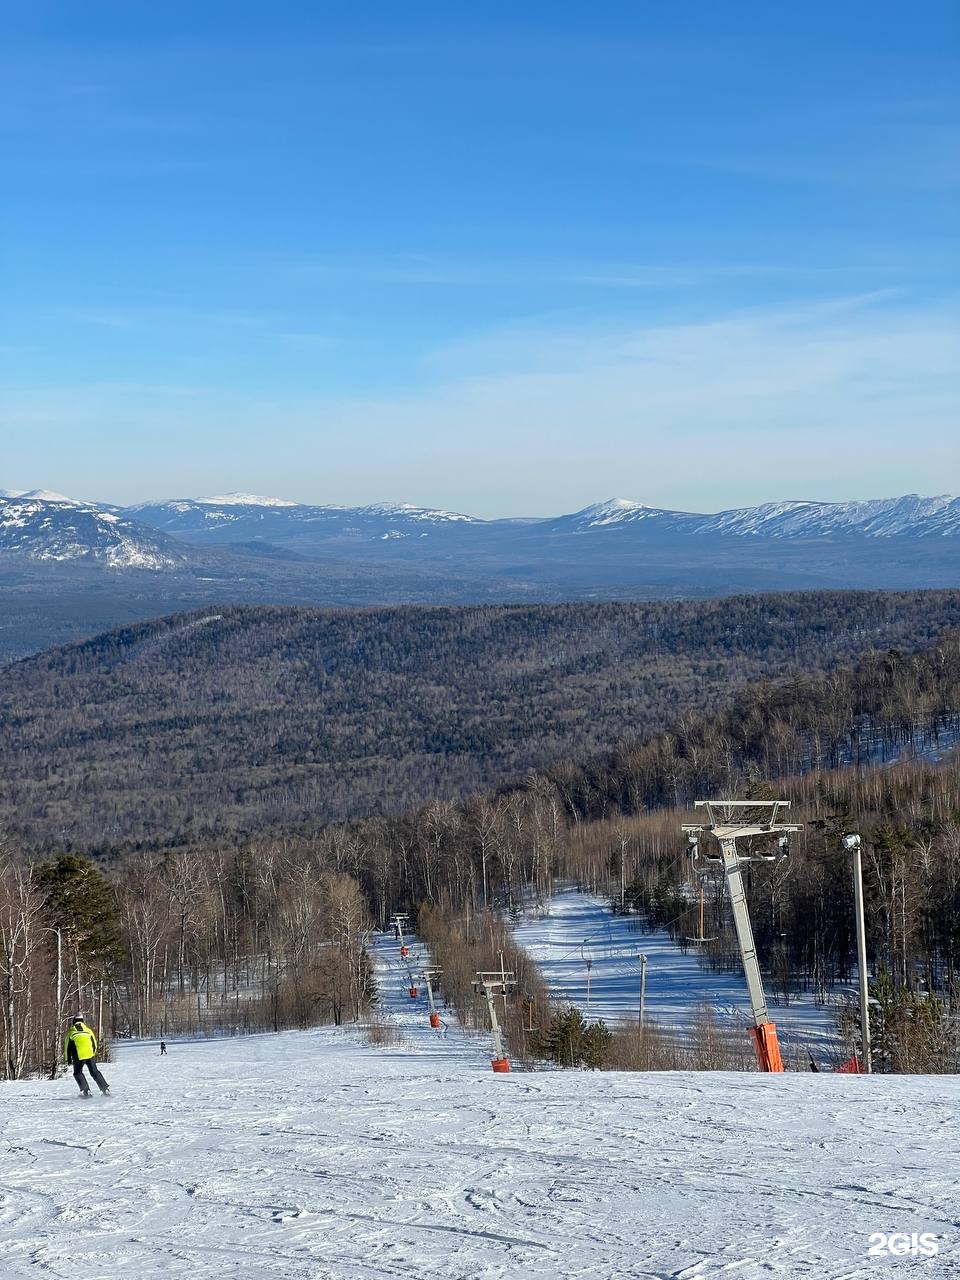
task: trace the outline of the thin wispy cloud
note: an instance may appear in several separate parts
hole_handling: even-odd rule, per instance
[[[746,280],[829,281],[840,278],[903,272],[903,263],[783,263],[738,261],[726,263],[632,263],[533,258],[513,259],[473,258],[461,259],[424,254],[419,256],[287,260],[280,258],[268,260],[262,267],[283,279],[304,283],[361,281],[403,287],[421,285],[460,286],[489,289],[522,283],[533,285],[582,285],[604,289],[687,290],[728,281]]]
[[[573,281],[605,288],[654,290],[693,289],[726,281],[749,280],[775,280],[830,283],[848,277],[895,275],[902,273],[904,265],[886,264],[855,264],[817,265],[737,262],[728,264],[682,264],[672,265],[652,264],[624,265],[603,271],[570,276]]]
[[[245,455],[232,480],[249,485],[251,471],[286,496],[359,502],[382,496],[382,481],[373,492],[368,459],[390,473],[394,496],[463,507],[481,514],[544,513],[623,490],[656,504],[710,507],[710,493],[724,494],[714,507],[780,497],[848,497],[888,491],[890,474],[899,475],[902,488],[933,491],[959,487],[960,457],[955,430],[960,404],[960,377],[955,359],[960,313],[955,305],[913,306],[893,294],[841,296],[812,306],[735,310],[697,323],[587,328],[542,323],[508,327],[434,352],[431,384],[400,395],[338,397],[243,396],[207,387],[78,386],[52,397],[35,388],[5,391],[8,428],[44,427],[62,439],[64,417],[81,432],[132,413],[148,432],[161,430],[163,444],[149,466],[151,492],[173,449],[187,448],[199,419],[212,439],[230,439]]]

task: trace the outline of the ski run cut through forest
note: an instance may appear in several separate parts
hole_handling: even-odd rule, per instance
[[[545,913],[526,917],[513,928],[516,940],[537,966],[556,1001],[577,1007],[587,1021],[602,1019],[610,1027],[623,1019],[639,1019],[640,955],[645,955],[644,1016],[665,1030],[682,1034],[705,1012],[727,1037],[737,1036],[744,1046],[749,1044],[750,1007],[742,966],[723,971],[711,970],[693,946],[681,949],[665,929],[641,929],[638,916],[613,916],[607,904],[590,895],[567,890],[556,894]],[[839,985],[827,1003],[817,1003],[812,994],[790,996],[789,1004],[772,994],[770,1007],[787,1065],[807,1069],[810,1056],[827,1069],[840,1063],[837,1015],[856,990]]]
[[[411,971],[392,934],[378,936],[371,950],[379,994],[374,1036],[355,1027],[169,1043],[165,1057],[154,1040],[120,1045],[105,1068],[112,1095],[81,1100],[71,1079],[10,1082],[0,1123],[6,1156],[0,1181],[0,1231],[4,1277],[83,1275],[88,1280],[255,1277],[265,1280],[362,1280],[371,1276],[503,1280],[509,1277],[763,1278],[804,1276],[848,1280],[889,1272],[941,1276],[957,1273],[958,1078],[789,1074],[557,1071],[491,1072],[489,1036],[461,1028],[453,1012],[440,1006],[440,1027],[431,1027],[421,987],[411,999],[408,977],[430,961],[416,938],[409,938]],[[608,931],[600,903],[567,893],[550,917],[521,925],[517,934],[536,953],[555,994],[585,1003],[563,955],[585,943],[597,962],[597,1008],[610,1016],[629,1004],[622,967],[633,940]],[[698,964],[658,935],[640,935],[651,958],[648,992],[657,1017],[682,1015],[708,991],[733,1008],[741,997],[738,980],[698,978]],[[925,1247],[902,1256],[881,1249],[881,1236]],[[797,1028],[824,1032],[809,1009],[797,1011]]]

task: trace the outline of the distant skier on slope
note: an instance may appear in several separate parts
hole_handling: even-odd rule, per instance
[[[96,1062],[96,1055],[98,1046],[97,1037],[91,1028],[86,1024],[82,1012],[75,1016],[65,1039],[65,1059],[72,1066],[74,1077],[83,1096],[89,1096],[90,1090],[83,1073],[85,1065],[91,1077],[97,1084],[102,1094],[106,1095],[110,1087],[100,1072]]]

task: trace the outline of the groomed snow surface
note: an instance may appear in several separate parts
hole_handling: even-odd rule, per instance
[[[373,1048],[355,1031],[316,1031],[171,1045],[162,1059],[155,1043],[121,1046],[106,1071],[114,1096],[81,1101],[71,1078],[0,1085],[0,1275],[185,1280],[243,1276],[277,1280],[351,1280],[370,1277],[445,1277],[475,1280],[528,1277],[771,1278],[801,1276],[838,1280],[895,1272],[936,1278],[960,1272],[957,1115],[960,1093],[958,1079],[736,1074],[491,1073],[486,1043],[451,1026],[445,1036],[429,1029],[424,1000],[410,1000],[392,938],[376,946],[387,1015],[406,1037],[395,1048]],[[938,1256],[868,1257],[874,1233],[934,1233]]]
[[[544,913],[532,913],[513,927],[515,938],[536,962],[555,1000],[577,1006],[588,1020],[604,1019],[611,1026],[622,1018],[638,1018],[640,978],[639,954],[646,954],[645,1015],[667,1030],[687,1032],[701,1010],[709,1010],[722,1026],[741,1031],[745,1038],[752,1018],[743,970],[720,972],[709,969],[693,945],[684,953],[665,930],[644,931],[637,917],[613,916],[604,900],[566,888],[555,895]],[[837,1031],[837,1013],[844,996],[854,992],[837,992],[831,1005],[818,1005],[811,995],[792,996],[787,1004],[775,995],[767,982],[768,1009],[776,1027],[787,1065],[807,1065],[810,1053],[825,1070],[841,1060]],[[587,961],[591,988],[587,991]]]

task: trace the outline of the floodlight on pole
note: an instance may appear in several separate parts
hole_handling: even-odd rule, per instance
[[[853,854],[853,879],[857,940],[858,978],[861,1020],[862,1056],[862,1066],[865,1073],[872,1073],[872,1054],[869,1015],[869,995],[867,965],[861,846],[861,836],[855,832],[843,835],[842,844],[845,850]]]

